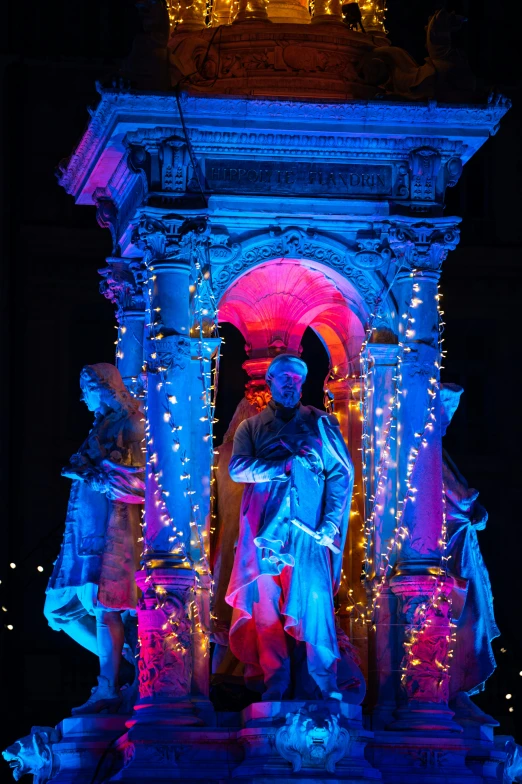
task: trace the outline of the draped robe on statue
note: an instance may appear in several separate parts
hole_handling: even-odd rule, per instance
[[[336,634],[333,599],[339,585],[353,481],[353,467],[336,418],[310,406],[299,405],[290,421],[283,420],[274,404],[270,403],[263,412],[241,423],[235,435],[233,453],[229,467],[230,475],[235,481],[246,483],[242,501],[238,544],[226,600],[234,609],[229,639],[232,652],[244,663],[259,667],[258,641],[251,611],[258,594],[257,580],[263,575],[280,575],[285,587],[280,613],[284,618],[284,630],[295,639],[321,649],[323,661],[333,662],[340,657]],[[336,554],[290,522],[290,503],[289,458],[304,447],[312,451],[318,467],[317,473],[307,472],[307,481],[296,489],[303,499],[307,493],[317,499],[316,505],[309,504],[306,524],[315,531],[324,523],[333,523],[339,532],[335,542],[341,553]]]

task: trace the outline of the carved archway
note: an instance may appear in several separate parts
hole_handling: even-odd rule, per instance
[[[216,298],[220,300],[244,274],[268,262],[297,261],[306,267],[323,273],[341,294],[361,323],[365,324],[381,301],[381,320],[388,329],[393,329],[395,310],[387,292],[387,273],[394,260],[391,251],[376,239],[369,242],[353,241],[341,241],[323,233],[292,227],[284,229],[277,227],[271,229],[240,236],[236,241],[232,241],[227,231],[211,230],[211,242],[209,250],[213,273],[213,287]]]

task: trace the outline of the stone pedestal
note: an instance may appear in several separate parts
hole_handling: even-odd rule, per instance
[[[48,760],[49,768],[33,766],[31,770],[35,781],[44,782],[51,780],[57,784],[90,784],[97,775],[97,781],[107,781],[120,764],[117,749],[118,739],[125,734],[125,722],[128,717],[121,715],[83,715],[85,716],[67,718],[59,723],[53,733],[55,741],[50,743],[46,749],[40,749],[42,761]],[[33,728],[32,733],[34,735],[39,728]]]
[[[244,784],[267,782],[279,783],[295,777],[304,782],[328,780],[343,782],[380,781],[380,774],[368,764],[364,756],[364,747],[373,734],[363,729],[361,707],[334,701],[319,701],[303,702],[279,702],[255,703],[241,713],[244,728],[237,733],[237,741],[243,747],[244,760],[233,772],[233,778]]]
[[[367,751],[367,756],[373,766],[381,771],[383,784],[484,784],[484,779],[474,774],[465,761],[472,744],[463,738],[448,736],[444,738],[437,733],[423,733],[421,737],[415,733],[404,732],[400,734],[393,732],[377,731]]]

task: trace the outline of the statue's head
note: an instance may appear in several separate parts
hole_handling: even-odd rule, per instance
[[[56,774],[58,761],[53,754],[52,744],[60,740],[60,734],[56,729],[49,727],[33,727],[30,735],[21,738],[2,752],[4,759],[9,763],[13,776],[16,781],[26,774],[33,774],[35,784],[42,784],[46,782]]]
[[[267,370],[265,378],[271,392],[273,400],[278,404],[288,407],[296,407],[301,397],[302,387],[307,375],[307,366],[305,362],[297,357],[284,354],[280,354],[271,363]]]
[[[130,409],[137,407],[137,403],[132,397],[125,386],[119,370],[113,365],[106,363],[98,363],[91,365],[86,365],[82,370],[80,376],[80,385],[82,392],[82,398],[89,410],[98,413],[103,413],[109,410]]]

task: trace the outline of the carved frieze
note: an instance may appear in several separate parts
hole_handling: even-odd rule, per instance
[[[257,265],[277,258],[303,259],[317,262],[338,272],[353,284],[367,308],[372,309],[382,294],[381,287],[373,273],[375,268],[364,267],[361,261],[357,262],[358,253],[367,252],[361,243],[348,242],[344,244],[336,239],[311,230],[305,231],[299,228],[290,228],[283,230],[278,228],[248,236],[241,242],[234,243],[235,254],[233,260],[220,263],[219,258],[213,258],[213,247],[211,243],[209,252],[213,262],[213,289],[217,300],[237,277]],[[393,256],[387,247],[383,247],[379,249],[379,255],[371,258],[379,268]],[[370,258],[365,256],[362,261],[369,262]]]
[[[191,352],[191,342],[189,338],[179,335],[170,335],[156,341],[147,341],[147,345],[149,353],[147,357],[147,368],[148,372],[155,373],[162,371],[175,370],[184,370],[190,360]]]
[[[145,700],[156,696],[178,698],[186,697],[190,692],[192,673],[192,625],[190,605],[193,597],[191,586],[182,577],[176,585],[176,575],[165,585],[159,576],[154,575],[155,585],[143,581],[142,588],[143,592],[137,606],[140,635],[140,652],[138,664],[140,700]]]
[[[415,702],[447,705],[449,697],[449,666],[451,650],[451,602],[449,598],[453,585],[453,578],[422,576],[399,576],[391,579],[392,590],[399,597],[399,612],[405,624],[405,654],[401,665],[402,673],[401,683],[409,703]]]

